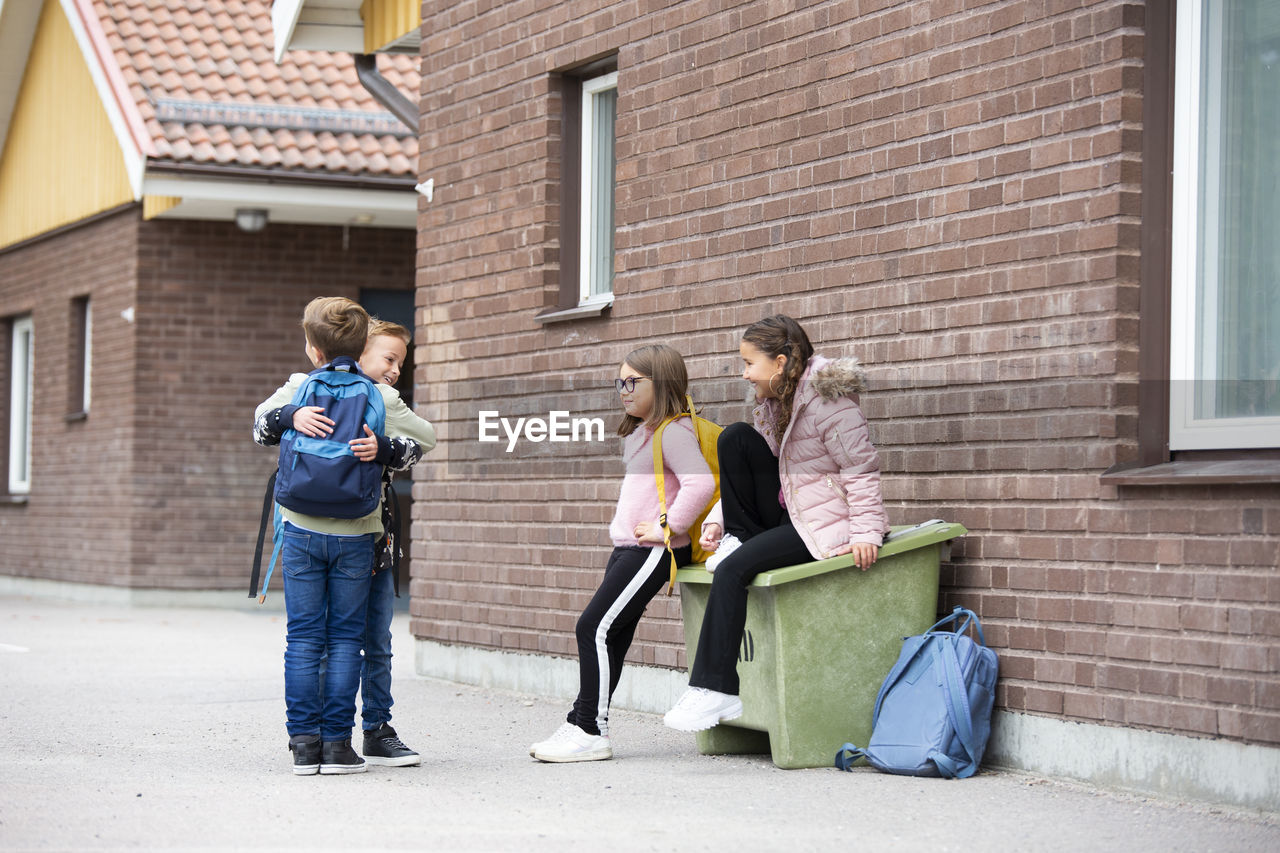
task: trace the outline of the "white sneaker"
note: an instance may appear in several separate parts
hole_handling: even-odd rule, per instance
[[[705,560],[705,570],[709,573],[713,573],[721,562],[742,545],[742,542],[736,538],[733,534],[725,534],[721,539],[715,552]]]
[[[540,761],[557,763],[604,760],[612,758],[611,744],[608,736],[592,735],[575,725],[566,722],[549,738],[530,747],[530,755]]]
[[[674,729],[687,732],[697,732],[711,728],[722,722],[736,719],[742,715],[743,707],[740,697],[697,687],[690,687],[671,710],[664,717],[664,724]]]

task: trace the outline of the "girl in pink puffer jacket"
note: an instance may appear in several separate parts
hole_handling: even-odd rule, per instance
[[[754,428],[744,423],[730,424],[718,441],[721,500],[703,524],[702,546],[716,552],[706,563],[714,577],[690,677],[690,687],[663,720],[668,726],[684,731],[701,731],[743,714],[735,662],[746,619],[747,586],[760,572],[849,553],[864,572],[874,563],[889,526],[881,495],[878,458],[856,398],[864,386],[864,373],[854,358],[831,360],[816,355],[803,328],[791,317],[776,315],[752,324],[744,333],[740,348],[745,378],[755,390]]]

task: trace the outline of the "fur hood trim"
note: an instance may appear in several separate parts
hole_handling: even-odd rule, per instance
[[[811,362],[808,372],[808,380],[815,393],[827,400],[831,400],[865,391],[868,386],[866,371],[856,357],[846,357],[830,360],[816,355]]]

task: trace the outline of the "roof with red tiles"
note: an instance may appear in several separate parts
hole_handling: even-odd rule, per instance
[[[387,177],[413,176],[416,172],[417,140],[414,133],[398,121],[361,86],[350,54],[290,50],[280,64],[273,62],[273,36],[269,3],[247,0],[92,0],[92,5],[154,145],[153,163],[169,162],[256,169]],[[419,84],[416,56],[380,55],[379,72],[416,103]]]

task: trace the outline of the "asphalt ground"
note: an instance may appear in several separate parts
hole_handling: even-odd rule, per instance
[[[656,715],[617,711],[612,715],[613,761],[546,766],[528,757],[528,745],[555,730],[568,706],[562,701],[416,677],[406,618],[397,616],[394,724],[406,742],[425,756],[419,768],[374,767],[360,775],[294,777],[284,729],[282,658],[285,622],[280,612],[89,605],[11,596],[0,598],[0,724],[7,746],[0,755],[0,850],[245,850],[649,851],[967,850],[1280,851],[1280,816],[1137,796],[990,769],[964,781],[895,777],[869,769],[780,771],[764,756],[698,756],[692,736],[666,729]]]

